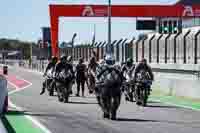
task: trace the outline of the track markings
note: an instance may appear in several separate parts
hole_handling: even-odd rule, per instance
[[[32,83],[26,80],[21,78],[18,76],[17,75],[14,79],[16,80],[10,80],[9,82],[9,79],[12,79],[8,77],[10,76],[7,76],[8,80],[8,83],[16,89],[14,90],[9,92],[8,94],[10,95],[21,91],[33,85],[32,84]],[[39,122],[39,121],[32,117],[28,115],[24,115],[25,118],[29,120],[35,125],[43,131],[43,132],[48,133],[52,133],[52,132]],[[21,107],[17,106],[14,104],[9,100],[9,106],[18,110],[19,111],[23,111],[23,109]],[[25,86],[21,86],[22,82],[27,83],[23,85]],[[17,81],[18,80],[20,81]]]

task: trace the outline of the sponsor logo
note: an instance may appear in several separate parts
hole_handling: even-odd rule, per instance
[[[185,17],[199,17],[200,15],[200,9],[196,8],[196,9],[191,6],[184,6],[184,8],[182,16]]]
[[[107,16],[107,8],[103,8],[99,7],[98,8],[94,8],[91,6],[85,6],[82,13],[82,16],[84,16],[88,17],[86,16],[91,17],[100,17]]]
[[[192,6],[185,6],[184,9],[182,16],[194,16],[194,14]]]
[[[85,7],[82,13],[82,16],[95,16],[95,14],[92,7],[90,6],[85,6]]]

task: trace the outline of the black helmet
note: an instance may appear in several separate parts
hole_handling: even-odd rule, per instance
[[[128,58],[127,60],[127,64],[128,63],[132,64],[133,63],[133,59],[132,58]]]
[[[62,62],[68,61],[67,60],[67,56],[65,55],[61,55],[60,59],[61,61]]]
[[[81,57],[79,60],[79,63],[83,63],[84,61],[83,57],[82,59]]]
[[[148,61],[144,58],[142,58],[140,62],[146,64],[147,62]]]
[[[58,60],[59,59],[55,56],[51,56],[53,57],[50,59],[54,60]]]
[[[53,57],[51,58],[52,62],[55,62],[55,64],[58,60],[59,59],[55,56],[51,56]]]

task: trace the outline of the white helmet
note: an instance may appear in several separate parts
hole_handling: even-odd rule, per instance
[[[72,63],[72,56],[68,56],[67,58],[67,62],[70,63]]]
[[[106,64],[109,65],[114,65],[115,63],[115,59],[111,54],[107,54],[109,55],[106,55],[105,60]]]

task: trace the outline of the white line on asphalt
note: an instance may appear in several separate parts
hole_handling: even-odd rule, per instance
[[[10,95],[17,92],[21,91],[33,85],[32,84],[32,83],[24,79],[19,77],[20,76],[15,76],[18,78],[22,80],[23,80],[29,84],[29,85],[26,86],[22,88],[17,87],[16,85],[9,81],[7,82],[16,88],[16,90],[10,91],[8,94]]]
[[[31,84],[30,84],[22,88],[18,88],[17,86],[10,82],[7,83],[12,84],[16,89],[17,87],[17,89],[9,92],[8,94],[10,95],[14,93],[19,92],[33,85]]]
[[[52,132],[39,122],[39,121],[32,117],[27,115],[25,115],[25,119],[26,118],[29,120],[42,130],[46,133],[52,133]],[[17,89],[17,90],[9,92],[9,95],[14,93],[19,92],[25,89],[26,88],[30,87],[32,84],[31,82],[24,80],[25,82],[29,82],[30,84],[29,85],[22,88],[17,87],[16,85],[8,81],[8,83]],[[9,105],[14,108],[15,108],[20,111],[24,111],[23,110],[21,107],[17,106],[14,104],[9,100]],[[23,80],[22,77],[21,79]]]

